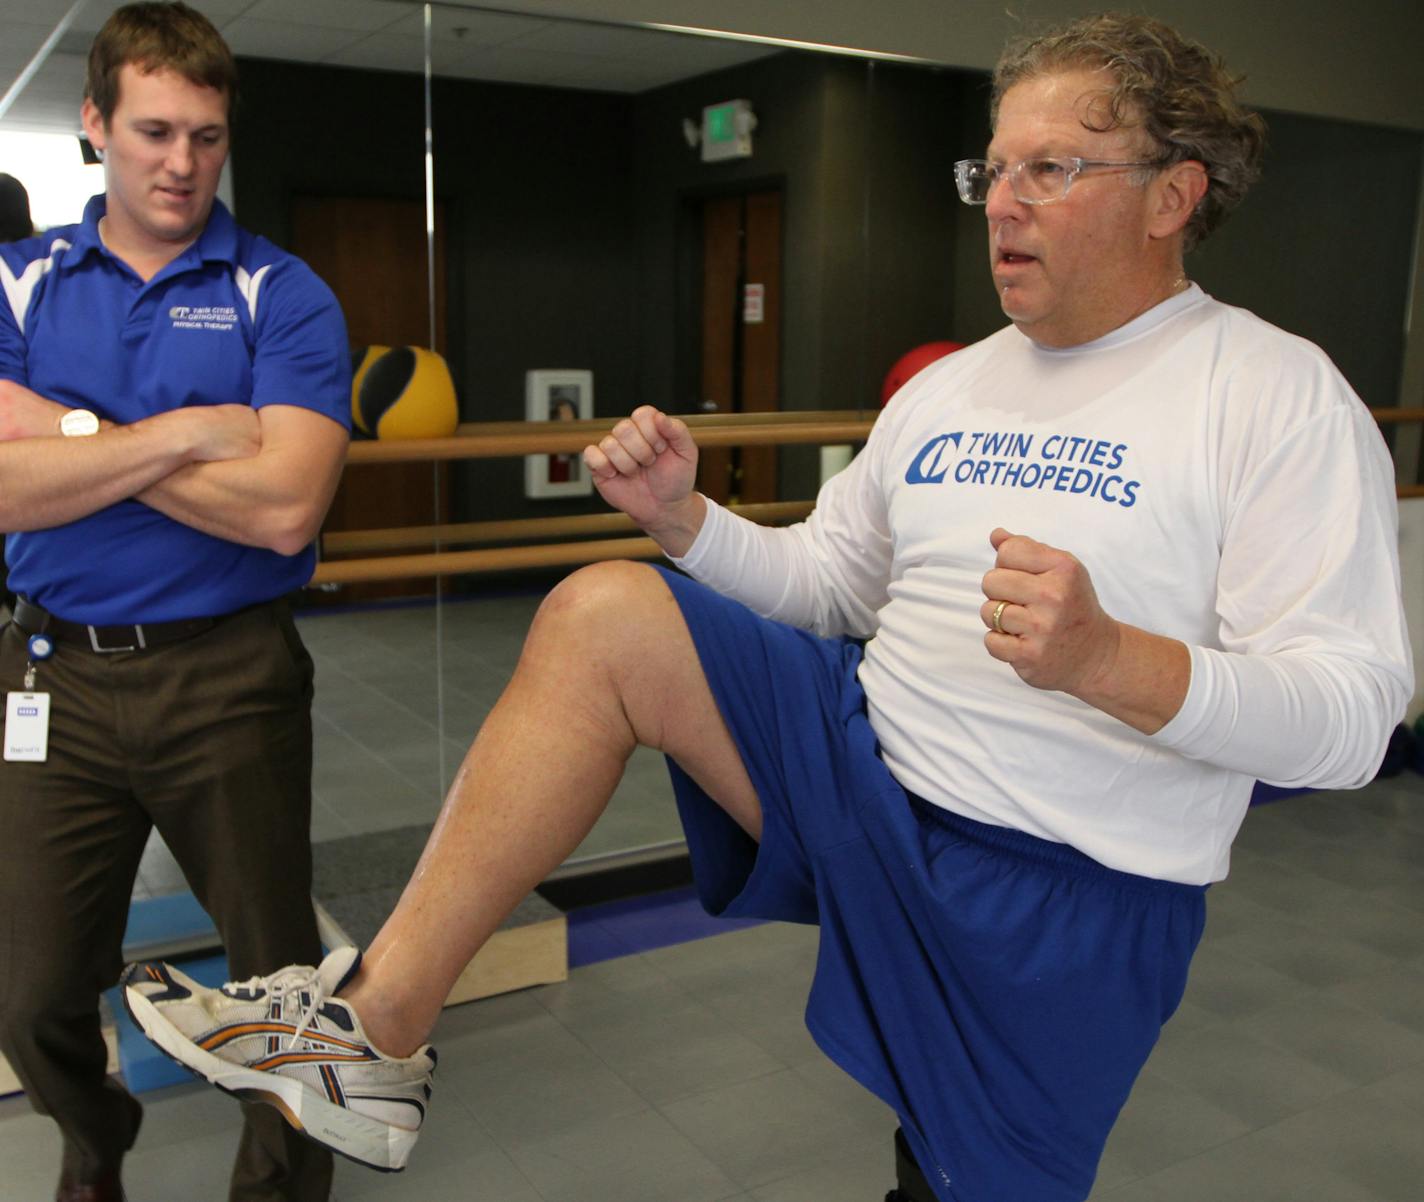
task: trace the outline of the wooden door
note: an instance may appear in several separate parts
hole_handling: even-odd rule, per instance
[[[701,395],[703,408],[710,412],[729,413],[737,411],[737,334],[739,323],[737,305],[741,290],[741,197],[726,197],[705,201],[702,206],[702,292]],[[697,488],[712,500],[726,504],[732,491],[733,448],[709,448],[699,451]]]
[[[706,411],[725,413],[762,412],[779,409],[781,301],[781,192],[766,190],[702,201],[701,394]],[[707,449],[700,454],[698,488],[713,500],[770,501],[777,497],[777,451],[769,448]]]
[[[781,282],[781,196],[777,190],[748,194],[744,199],[743,247],[744,297],[741,331],[741,412],[763,412],[779,410]],[[740,474],[738,493],[743,503],[776,501],[778,450],[774,447],[738,448]]]
[[[428,346],[431,332],[428,310],[426,215],[424,202],[357,197],[298,197],[292,202],[292,249],[331,287],[343,309],[352,346]],[[450,521],[449,465],[421,462],[347,467],[322,529],[336,531],[437,524]],[[346,585],[331,599],[342,602],[431,592],[428,580]],[[445,354],[444,209],[437,205],[435,269],[435,349]]]

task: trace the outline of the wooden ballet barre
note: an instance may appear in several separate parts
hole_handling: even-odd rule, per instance
[[[619,512],[593,514],[457,523],[411,527],[329,532],[321,536],[323,554],[350,554],[455,544],[470,544],[545,538],[564,538],[597,535],[618,535],[634,533],[639,529],[630,518]],[[727,507],[733,512],[763,524],[801,520],[815,508],[813,500],[732,505]]]
[[[573,566],[614,559],[654,559],[664,554],[657,543],[647,536],[566,543],[330,561],[319,564],[310,581],[310,585],[342,584],[483,572],[505,571],[554,566]]]
[[[351,442],[347,456],[348,464],[511,457],[534,454],[577,453],[610,431],[621,417],[564,422],[528,422],[462,423],[452,438]],[[859,417],[854,411],[778,412],[753,414],[678,415],[695,430],[699,447],[862,443],[869,435],[874,417]]]

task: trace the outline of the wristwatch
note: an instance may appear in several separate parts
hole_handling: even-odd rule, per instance
[[[96,414],[91,411],[83,409],[71,409],[62,416],[58,425],[61,435],[73,437],[94,435],[100,431],[100,422]]]

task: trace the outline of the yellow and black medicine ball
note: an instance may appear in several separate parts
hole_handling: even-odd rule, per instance
[[[460,420],[453,381],[446,361],[437,352],[421,347],[372,346],[353,350],[352,413],[353,425],[356,432],[381,439],[435,438],[453,436]]]

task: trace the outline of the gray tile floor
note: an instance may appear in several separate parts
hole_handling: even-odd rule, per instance
[[[510,1202],[880,1202],[892,1179],[892,1116],[820,1055],[799,1020],[814,961],[815,931],[770,924],[573,971],[567,982],[446,1010],[435,1037],[442,1054],[435,1103],[409,1171],[393,1177],[340,1163],[339,1199],[494,1199]],[[1183,1006],[1151,1059],[1106,1149],[1094,1202],[1424,1202],[1424,778],[1408,773],[1354,793],[1308,795],[1253,810],[1237,844],[1232,879],[1210,892],[1208,929]],[[319,663],[317,838],[429,820],[440,792],[431,742],[445,739],[450,775],[475,724],[511,668],[533,600],[511,598],[446,607],[443,726],[433,704],[433,623],[429,610],[303,619],[303,630]],[[132,1202],[217,1198],[236,1137],[234,1104],[204,1087],[184,1085],[146,1096],[147,1123],[125,1174]],[[53,1185],[59,1138],[21,1099],[0,1100],[0,1200],[45,1199]],[[662,768],[653,758],[636,766],[590,856],[676,834]],[[140,892],[167,892],[179,884],[160,845],[145,856]]]
[[[527,593],[442,604],[438,615],[429,607],[303,617],[299,626],[318,666],[315,711],[315,839],[386,829],[432,819],[474,733],[513,672],[529,624],[541,597]],[[575,853],[574,859],[595,857],[680,838],[680,828],[669,806],[666,771],[660,756],[640,750],[601,823]]]

